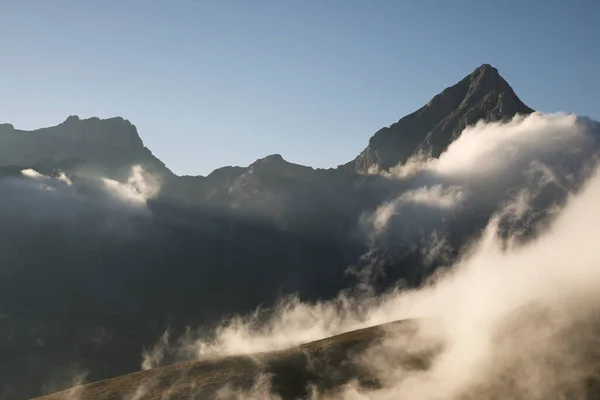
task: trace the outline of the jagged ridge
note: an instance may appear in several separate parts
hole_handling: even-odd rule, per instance
[[[90,370],[90,379],[100,379],[133,371],[138,367],[140,342],[146,344],[162,331],[163,323],[200,325],[219,314],[249,311],[245,308],[272,301],[283,285],[287,291],[311,298],[328,298],[345,287],[343,271],[364,251],[351,237],[358,215],[388,197],[388,181],[378,177],[356,177],[361,163],[352,162],[349,169],[317,170],[290,163],[275,154],[246,167],[225,167],[205,177],[176,177],[144,147],[134,126],[121,118],[107,120],[70,118],[58,126],[29,132],[17,130],[8,124],[0,126],[0,163],[47,170],[80,168],[83,162],[104,176],[116,178],[133,164],[142,163],[151,172],[167,174],[160,196],[169,195],[180,203],[155,199],[148,204],[152,211],[152,223],[143,226],[148,238],[161,238],[129,243],[129,247],[110,237],[100,241],[69,231],[66,225],[35,233],[36,241],[28,231],[22,241],[6,228],[2,237],[15,260],[28,260],[26,264],[37,269],[15,268],[12,278],[3,280],[4,301],[11,306],[10,316],[0,322],[17,326],[3,331],[18,333],[0,342],[7,364],[0,372],[0,392],[13,389],[16,398],[39,394],[40,384],[47,371],[77,359]],[[392,165],[427,145],[434,145],[433,154],[441,152],[467,123],[475,123],[480,115],[491,120],[511,117],[519,110],[532,111],[518,100],[508,85],[490,66],[482,66],[467,78],[438,95],[427,106],[376,134],[363,154],[363,167]],[[98,345],[83,341],[100,326],[110,332],[115,340]],[[74,279],[69,268],[86,264],[85,274]],[[398,268],[398,276],[387,274],[390,279],[411,277],[412,270]],[[98,301],[107,294],[124,296],[113,304]],[[38,354],[37,362],[29,362],[28,354]],[[107,290],[98,291],[98,281],[107,285]],[[246,284],[259,276],[261,285]],[[44,298],[29,294],[38,292],[51,294]],[[18,174],[19,168],[6,170],[10,174]],[[37,338],[43,339],[44,348],[37,345]],[[63,316],[79,315],[64,322]],[[30,330],[31,325],[44,328],[37,331]],[[191,213],[182,203],[196,208]],[[80,295],[74,302],[71,291]],[[203,310],[201,304],[212,304]],[[86,251],[67,251],[74,248]]]
[[[534,112],[520,100],[507,82],[499,74],[497,69],[488,64],[483,64],[455,85],[448,87],[423,107],[388,127],[382,128],[370,138],[368,146],[353,160],[341,167],[343,171],[364,173],[374,166],[384,170],[406,161],[414,152],[425,152],[438,157],[464,128],[480,120],[493,121],[508,119],[517,114],[528,114]],[[175,178],[174,174],[144,146],[135,126],[121,117],[106,119],[93,118],[81,119],[77,116],[69,116],[65,121],[57,126],[30,131],[17,130],[10,124],[0,124],[0,165],[32,165],[46,159],[58,161],[78,157],[93,165],[96,169],[116,178],[122,170],[136,163],[144,164],[149,171],[167,178]],[[248,167],[259,165],[262,170],[284,171],[293,170],[300,171],[299,165],[288,163],[279,155],[270,155]],[[240,175],[245,167],[235,167],[236,175]],[[305,167],[304,175],[311,171],[320,171]],[[211,174],[214,181],[220,174]]]
[[[510,86],[499,74],[497,69],[488,64],[483,64],[462,80],[434,97],[429,103],[413,113],[406,116],[390,126],[380,130],[370,139],[367,148],[352,161],[344,166],[347,171],[365,172],[374,165],[385,170],[405,161],[416,152],[425,152],[434,157],[439,156],[466,126],[473,124],[480,120],[497,121],[511,118],[517,114],[528,114],[534,112],[520,100]]]
[[[169,177],[174,174],[144,145],[134,125],[130,122],[120,117],[105,119],[94,117],[82,120],[78,116],[72,115],[59,125],[30,131],[16,129],[10,124],[0,125],[0,165],[30,166],[49,159],[60,162],[70,159],[77,158],[83,159],[90,169],[109,177],[116,178],[123,178],[128,172],[132,164],[143,164],[148,171],[162,177]]]

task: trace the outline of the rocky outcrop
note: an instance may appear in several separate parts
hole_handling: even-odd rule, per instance
[[[419,151],[435,157],[439,156],[466,126],[474,124],[480,120],[495,121],[509,119],[518,114],[528,114],[534,112],[520,100],[510,86],[499,74],[497,69],[487,64],[483,64],[459,82],[438,94],[427,104],[413,113],[406,116],[390,126],[379,130],[370,140],[367,148],[352,161],[343,166],[346,171],[367,172],[372,166],[385,170],[405,161]]]
[[[65,121],[56,126],[30,131],[19,130],[8,124],[0,125],[0,165],[11,165],[30,166],[49,159],[58,162],[75,158],[82,159],[89,169],[112,178],[122,178],[128,174],[132,165],[142,164],[147,171],[162,177],[169,177],[173,175],[170,170],[145,147],[134,125],[130,122],[120,117],[105,119],[94,118],[82,119],[76,116],[69,116]]]
[[[388,127],[379,130],[370,140],[365,150],[352,161],[333,170],[315,169],[287,162],[278,154],[267,156],[246,167],[226,167],[218,169],[206,177],[198,176],[177,177],[145,147],[134,125],[120,117],[105,119],[93,118],[81,119],[77,116],[71,116],[57,126],[30,131],[19,130],[8,124],[0,124],[0,165],[29,166],[48,160],[59,162],[76,158],[82,161],[76,165],[79,172],[83,169],[115,179],[126,180],[132,165],[141,164],[145,170],[159,178],[164,196],[192,205],[202,206],[209,202],[223,206],[240,203],[241,198],[251,202],[262,201],[265,192],[290,192],[290,186],[308,188],[307,196],[318,196],[315,190],[330,190],[338,185],[344,185],[357,173],[364,173],[373,167],[385,170],[405,161],[416,152],[423,152],[435,157],[445,150],[464,128],[480,120],[497,121],[511,118],[517,114],[528,114],[534,111],[524,104],[494,67],[484,64],[456,84],[444,90],[423,107]]]

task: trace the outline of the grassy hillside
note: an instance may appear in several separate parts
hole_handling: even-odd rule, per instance
[[[69,390],[38,398],[38,400],[51,400],[74,399],[82,400],[163,399],[177,399],[181,398],[208,399],[215,398],[217,392],[225,387],[232,389],[248,390],[263,382],[271,386],[271,391],[285,399],[291,399],[306,396],[311,385],[325,392],[332,391],[351,380],[356,379],[365,387],[377,386],[378,382],[354,361],[356,355],[368,346],[377,343],[388,331],[393,330],[395,335],[414,335],[416,325],[410,321],[399,321],[393,323],[357,330],[309,343],[287,350],[249,355],[231,356],[194,362],[182,363],[140,372],[92,383]],[[413,368],[426,368],[427,360],[407,357],[405,361]]]

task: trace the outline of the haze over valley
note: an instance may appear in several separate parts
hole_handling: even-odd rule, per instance
[[[394,8],[401,22],[382,12],[387,6],[337,8],[309,5],[290,9],[273,3],[268,14],[240,5],[224,17],[220,6],[209,1],[170,7],[118,5],[94,9],[72,4],[67,16],[46,5],[29,12],[10,5],[14,18],[32,15],[32,32],[24,32],[20,23],[5,21],[0,30],[22,32],[21,45],[8,47],[11,62],[4,65],[13,75],[0,106],[10,118],[0,125],[0,400],[281,399],[345,400],[600,399],[600,253],[597,243],[600,233],[600,122],[578,110],[593,110],[595,90],[556,83],[555,98],[539,82],[561,66],[565,76],[588,77],[595,55],[574,57],[566,45],[563,58],[536,70],[528,60],[541,56],[514,37],[535,15],[525,5],[521,15],[508,14],[516,28],[483,32],[481,9],[470,10],[473,30],[464,21],[450,30],[440,15],[456,16],[452,10],[419,5],[410,13]],[[361,149],[344,158],[357,140],[356,131],[396,107],[388,101],[397,82],[406,82],[391,124],[382,118],[380,130],[365,131]],[[426,29],[398,31],[413,18],[425,25],[420,6],[432,13],[438,44],[433,46]],[[48,46],[46,72],[28,57],[32,35]],[[22,130],[18,122],[46,121],[48,114],[63,121],[53,126]],[[509,75],[484,59],[512,60],[505,43],[516,48]],[[412,60],[414,77],[400,74],[388,80],[400,59]],[[304,127],[313,125],[321,133],[345,118],[338,131],[319,140]],[[60,57],[60,46],[72,43],[74,71]],[[391,57],[388,42],[410,39],[424,46],[395,45],[399,53]],[[276,145],[284,148],[247,163],[245,157]],[[191,164],[201,171],[221,159],[221,167],[202,175],[188,174]],[[69,74],[64,90],[51,90],[52,78]],[[182,11],[191,8],[206,11],[195,24]],[[130,102],[133,115],[105,114]],[[322,97],[303,97],[317,82],[322,85]],[[179,127],[210,126],[197,137]],[[570,26],[568,39],[581,36],[586,24],[582,15],[581,31]],[[25,116],[24,92],[31,94],[30,119]],[[313,78],[330,64],[334,66],[321,82]],[[234,127],[229,145],[223,145],[225,127]],[[102,118],[76,112],[97,108]],[[174,129],[156,134],[168,119]],[[114,22],[114,30],[98,29],[104,22]],[[316,165],[296,164],[300,155]],[[92,19],[65,18],[71,15],[95,15]],[[77,31],[90,45],[78,46]],[[315,58],[298,61],[296,51]],[[548,47],[535,33],[531,42]],[[499,5],[494,19],[509,11]],[[74,113],[57,116],[69,104]],[[464,38],[450,46],[449,36]],[[381,102],[369,97],[379,89]],[[451,78],[460,65],[462,78]],[[329,14],[337,9],[341,23]],[[137,57],[123,56],[129,47]],[[548,28],[548,41],[558,34]],[[514,88],[505,78],[515,76]]]
[[[288,163],[279,155],[268,156],[247,167],[224,167],[205,177],[176,176],[144,146],[133,124],[121,118],[81,120],[73,115],[56,127],[27,132],[4,124],[1,134],[3,247],[2,311],[3,397],[32,396],[139,370],[209,357],[280,350],[356,329],[404,319],[435,319],[434,327],[424,324],[422,336],[436,335],[445,348],[428,370],[413,375],[394,364],[370,365],[372,352],[408,351],[390,337],[362,353],[381,385],[370,396],[435,396],[414,385],[422,379],[434,379],[440,390],[457,390],[456,397],[497,390],[518,394],[528,382],[500,388],[486,377],[475,380],[470,369],[506,356],[488,342],[498,340],[520,349],[525,338],[502,333],[509,322],[548,336],[583,335],[576,346],[591,346],[596,340],[576,330],[576,324],[595,322],[594,247],[580,232],[600,226],[585,211],[595,195],[599,123],[567,114],[543,115],[524,105],[494,67],[485,64],[432,99],[426,106],[375,133],[363,153],[339,168],[323,170]],[[510,374],[511,363],[528,366],[540,357],[569,357],[581,369],[563,382],[552,369],[538,372],[557,383],[538,390],[541,399],[562,391],[582,390],[595,371],[587,369],[589,351],[545,347],[529,358],[526,353],[493,374]],[[439,368],[461,368],[474,382],[439,377]],[[349,378],[330,395],[344,391],[362,393]],[[550,318],[546,324],[530,326],[533,318]],[[483,342],[475,348],[473,335]]]

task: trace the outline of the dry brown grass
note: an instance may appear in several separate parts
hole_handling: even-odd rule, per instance
[[[372,386],[378,384],[352,360],[354,355],[378,340],[390,329],[404,329],[408,333],[413,331],[411,322],[405,321],[357,330],[305,344],[286,350],[248,355],[230,356],[178,364],[130,374],[88,384],[68,390],[37,398],[37,400],[104,400],[177,399],[181,398],[208,399],[215,398],[215,392],[226,385],[233,388],[250,389],[259,377],[269,376],[273,392],[285,398],[293,398],[306,396],[308,386],[313,385],[324,391],[332,390],[353,379],[357,379],[365,385]]]

